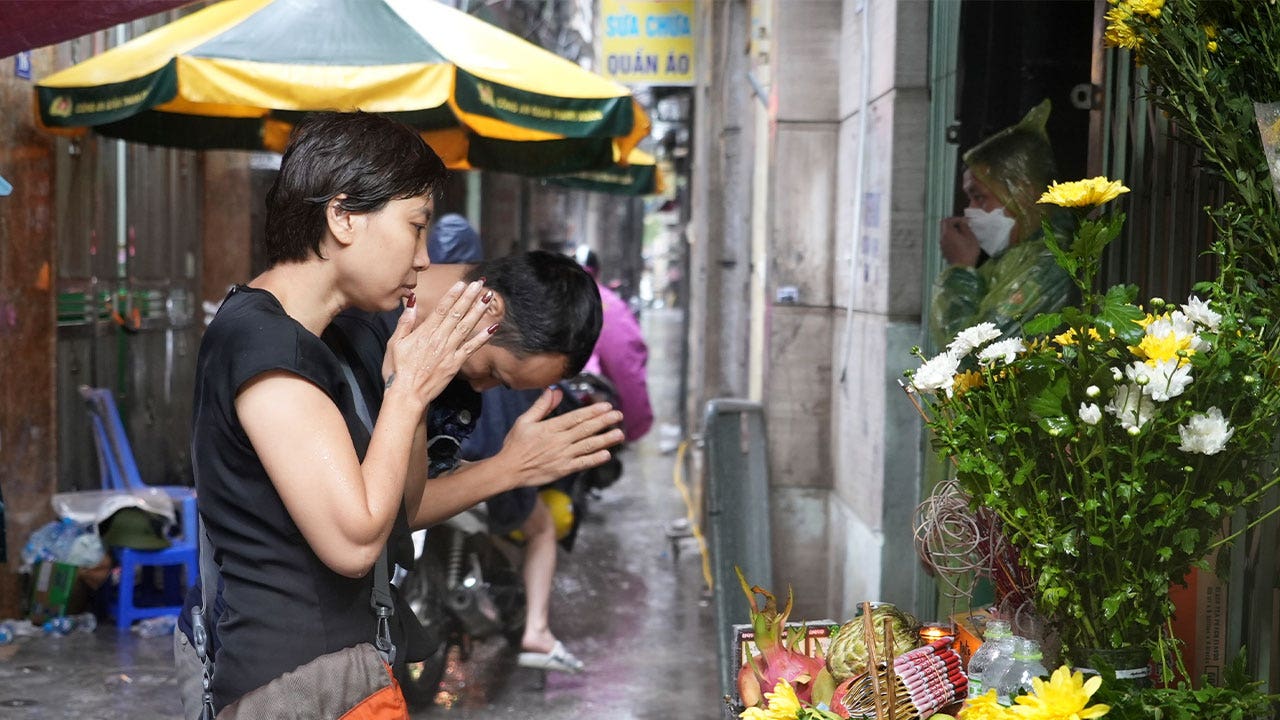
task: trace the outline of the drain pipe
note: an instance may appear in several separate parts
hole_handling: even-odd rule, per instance
[[[123,281],[125,277],[124,266],[127,256],[127,154],[124,140],[116,140],[116,273],[117,280]],[[116,46],[124,44],[127,39],[124,24],[117,24],[114,29],[115,33]]]
[[[852,347],[854,304],[857,286],[856,277],[861,245],[864,208],[864,185],[869,105],[871,55],[870,22],[870,3],[866,0],[860,0],[855,10],[861,17],[861,58],[858,148],[855,170],[853,232],[853,241],[849,263],[849,293],[846,311],[845,340],[843,352],[843,365],[840,376],[840,384],[846,383]]]

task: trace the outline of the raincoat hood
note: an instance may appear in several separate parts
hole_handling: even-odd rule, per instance
[[[1018,123],[987,138],[964,154],[963,162],[981,183],[998,198],[1008,213],[1018,221],[1016,241],[1023,241],[1040,230],[1042,221],[1048,211],[1048,206],[1036,204],[1038,199],[1053,180],[1056,172],[1052,148],[1046,130],[1046,125],[1051,109],[1051,102],[1047,98],[1030,110]]]

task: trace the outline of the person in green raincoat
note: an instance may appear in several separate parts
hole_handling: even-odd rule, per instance
[[[1055,207],[1036,203],[1055,176],[1054,158],[1045,127],[1052,106],[1047,99],[1028,112],[1020,122],[988,138],[964,154],[963,188],[970,201],[962,216],[942,220],[940,247],[948,266],[935,280],[928,317],[930,338],[939,350],[949,344],[958,332],[981,322],[994,322],[1005,337],[1019,336],[1023,323],[1038,314],[1059,310],[1074,298],[1074,285],[1043,241],[1042,222],[1047,219],[1063,237],[1071,234],[1073,218]]]

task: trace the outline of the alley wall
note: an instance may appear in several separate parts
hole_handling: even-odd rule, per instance
[[[913,608],[921,578],[912,543],[911,517],[920,495],[920,424],[897,382],[920,338],[928,98],[927,77],[929,2],[886,0],[719,0],[699,5],[703,74],[697,97],[691,238],[690,417],[698,418],[707,399],[726,396],[761,400],[765,411],[768,437],[773,587],[795,589],[795,618],[850,617],[861,600],[882,600]],[[863,17],[868,17],[869,79],[863,102]],[[764,254],[752,256],[751,239],[758,222],[766,225]],[[764,347],[751,347],[752,323],[764,322]],[[767,165],[765,193],[751,193],[761,162]],[[764,294],[751,294],[752,271],[764,273]],[[750,82],[766,88],[767,102],[760,102]],[[752,132],[763,112],[768,132]]]
[[[3,491],[7,562],[0,572],[0,618],[17,616],[20,591],[16,569],[21,548],[30,532],[54,517],[49,502],[56,487],[57,434],[55,430],[54,374],[56,347],[54,328],[55,221],[53,203],[53,139],[36,131],[31,120],[31,82],[14,76],[11,58],[0,73],[0,106],[11,110],[0,114],[0,174],[14,187],[11,195],[0,198],[0,485]],[[32,54],[33,75],[50,71],[53,53],[42,51]]]

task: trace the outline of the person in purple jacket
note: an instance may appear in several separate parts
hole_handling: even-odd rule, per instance
[[[592,355],[583,371],[600,375],[612,383],[617,394],[617,407],[623,414],[623,431],[627,442],[634,442],[647,433],[652,425],[654,417],[647,388],[646,370],[648,350],[637,321],[626,302],[611,289],[600,282],[599,274],[600,268],[597,253],[582,245],[576,253],[576,259],[596,280],[603,306],[603,324]]]

